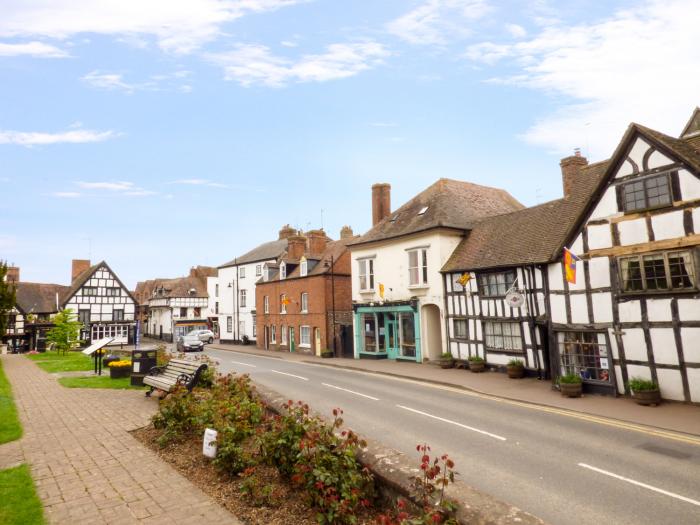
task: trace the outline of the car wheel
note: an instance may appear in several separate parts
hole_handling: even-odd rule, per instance
[[[211,344],[212,344],[214,340],[213,339],[211,336],[208,340],[208,343]]]

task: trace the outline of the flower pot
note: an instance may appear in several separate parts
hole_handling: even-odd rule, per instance
[[[582,383],[560,383],[560,391],[562,396],[572,398],[581,397],[582,393]]]
[[[328,353],[321,353],[321,358],[333,358],[334,356],[335,355],[331,352],[326,352]]]
[[[476,373],[480,373],[485,371],[486,365],[485,361],[469,361],[469,367],[471,372]]]
[[[506,369],[508,377],[512,379],[518,379],[523,378],[525,374],[525,370],[524,366],[519,366],[507,365]]]
[[[118,378],[122,378],[129,377],[131,372],[131,367],[109,367],[110,373],[110,378],[114,379]]]
[[[632,391],[632,396],[636,403],[640,405],[647,406],[657,406],[661,403],[660,389],[653,389],[655,390]]]
[[[453,368],[454,364],[454,360],[451,358],[442,358],[439,360],[439,364],[442,369],[448,369]]]

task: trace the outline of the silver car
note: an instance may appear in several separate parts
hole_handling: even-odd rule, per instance
[[[197,337],[200,341],[211,344],[214,340],[214,334],[211,330],[205,329],[196,329],[198,330],[193,330],[188,333],[187,336]]]
[[[197,334],[194,331],[178,338],[177,343],[177,352],[198,351],[204,351],[204,342],[200,340]]]

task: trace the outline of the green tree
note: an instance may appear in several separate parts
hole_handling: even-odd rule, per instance
[[[16,287],[14,282],[8,282],[6,279],[8,268],[6,261],[0,261],[0,338],[6,334],[9,316],[9,313],[14,307],[16,303]]]
[[[56,314],[53,321],[54,326],[48,330],[46,338],[48,342],[53,344],[58,353],[64,353],[70,350],[80,342],[79,337],[82,324],[77,318],[71,309],[65,309]]]

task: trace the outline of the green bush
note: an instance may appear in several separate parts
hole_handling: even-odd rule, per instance
[[[570,373],[560,376],[559,381],[560,384],[578,384],[582,383],[582,379],[578,374]]]
[[[635,392],[650,391],[658,389],[658,384],[651,380],[649,380],[639,377],[634,377],[629,380],[628,385],[631,391]]]
[[[441,359],[448,360],[454,359],[451,353],[449,352],[444,352],[440,355]]]
[[[472,355],[474,356],[471,356],[467,359],[471,362],[475,362],[477,363],[486,361],[482,357],[477,355]]]
[[[175,441],[199,431],[202,427],[202,405],[194,392],[189,392],[185,387],[178,387],[160,402],[159,412],[153,416],[152,421],[155,428],[165,430],[159,440],[159,445],[164,446],[170,442]]]
[[[508,366],[515,367],[524,367],[524,363],[523,360],[517,358],[513,358],[508,361]]]

